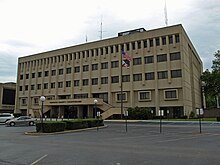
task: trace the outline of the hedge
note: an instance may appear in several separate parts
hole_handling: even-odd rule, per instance
[[[42,124],[40,123],[36,123],[36,131],[39,132],[49,133],[54,132],[59,132],[64,131],[66,127],[66,123],[65,122],[61,122],[57,121],[59,122],[55,121],[57,122],[43,122]],[[42,128],[43,125],[43,131],[41,130]]]

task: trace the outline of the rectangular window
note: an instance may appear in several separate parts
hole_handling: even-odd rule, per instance
[[[156,46],[159,46],[160,44],[160,39],[158,38],[154,39],[156,40]]]
[[[34,104],[39,104],[39,99],[38,98],[34,98]]]
[[[27,92],[28,88],[28,85],[25,85],[25,89]]]
[[[27,100],[26,99],[22,99],[22,105],[27,105]]]
[[[37,84],[37,89],[40,90],[41,88],[41,84]]]
[[[42,77],[42,72],[38,72],[38,77]]]
[[[55,87],[55,82],[51,83],[51,88],[54,89]]]
[[[44,74],[45,77],[49,76],[49,71],[45,71]]]
[[[166,45],[166,36],[163,36],[162,39],[162,45]]]
[[[48,83],[44,83],[44,89],[48,89]]]
[[[151,92],[149,91],[142,91],[138,92],[138,100],[141,101],[150,101],[151,99]]]
[[[166,71],[160,71],[162,72],[158,72],[158,79],[164,79],[168,78],[168,72]]]
[[[169,38],[169,44],[173,44],[173,36],[171,35],[167,37]]]
[[[133,74],[133,81],[142,81],[142,74]]]
[[[32,73],[32,78],[35,78],[35,73]]]
[[[130,44],[128,43],[126,44],[127,50],[128,52],[130,49]]]
[[[29,74],[26,74],[26,79],[29,79]]]
[[[83,86],[85,86],[89,85],[89,79],[83,79]]]
[[[98,64],[92,64],[92,70],[98,70]]]
[[[66,68],[66,74],[71,74],[71,68]]]
[[[181,58],[180,52],[176,52],[174,53],[170,53],[170,59],[171,61],[176,60],[180,60]]]
[[[175,37],[176,44],[177,43],[181,42],[180,41],[179,36],[179,34],[176,34]]]
[[[150,41],[150,47],[153,47],[153,39],[148,40]]]
[[[108,62],[103,62],[105,63],[101,63],[101,69],[108,69]]]
[[[63,73],[63,69],[59,69],[58,72],[59,75],[62,75]]]
[[[148,56],[144,58],[145,64],[153,63],[154,61],[154,57],[152,56]]]
[[[145,80],[154,80],[154,72],[148,72],[150,73],[145,73]]]
[[[84,65],[83,68],[83,72],[89,71],[89,65]]]
[[[135,50],[135,42],[132,42],[132,50]]]
[[[118,45],[115,45],[116,52],[119,52],[119,48]]]
[[[19,91],[22,91],[22,86],[20,86],[19,89]]]
[[[66,81],[66,87],[71,87],[71,81]]]
[[[177,94],[177,90],[176,89],[174,90],[166,90],[164,91],[165,97],[165,99],[178,99]]]
[[[76,73],[80,72],[80,66],[76,66],[75,68],[74,66],[74,72]]]
[[[123,75],[122,78],[122,82],[130,82],[130,75]]]
[[[74,80],[74,86],[79,86],[80,81],[78,80]]]
[[[53,73],[51,73],[53,77],[54,76],[56,75],[56,70],[52,70],[51,72]]]
[[[63,88],[63,82],[58,82],[58,88]]]
[[[167,61],[167,54],[160,54],[162,55],[157,55],[157,62],[162,62]]]
[[[20,80],[23,80],[23,75],[20,75]]]
[[[138,49],[141,49],[141,41],[138,41],[137,43],[138,45]]]
[[[112,61],[111,64],[111,68],[115,68],[119,67],[119,61]]]
[[[108,84],[108,77],[102,77],[101,80],[101,84]]]
[[[175,78],[182,77],[182,74],[181,69],[177,69],[179,70],[171,70],[171,78]]]
[[[114,53],[114,47],[112,46],[110,46],[110,52],[113,53]]]
[[[111,79],[111,83],[119,83],[119,76],[112,76]]]
[[[120,93],[116,93],[116,100],[117,102],[121,102],[122,99],[123,102],[127,101],[127,93],[123,92],[122,94]]]
[[[141,65],[142,61],[141,63],[141,57],[137,58],[134,58],[133,61],[133,65]]]
[[[147,48],[147,40],[144,40],[144,48]]]
[[[92,85],[98,85],[98,78],[92,78]]]
[[[31,85],[31,90],[34,90],[35,89],[35,85]]]

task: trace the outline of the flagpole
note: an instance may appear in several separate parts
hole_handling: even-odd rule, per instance
[[[123,93],[123,87],[122,74],[123,65],[122,62],[123,62],[122,59],[123,61],[122,55],[122,51],[124,50],[121,50],[121,68],[120,75],[121,83],[120,81],[121,85],[120,83],[121,87],[121,92],[120,96],[121,94],[120,100],[121,98],[121,119],[123,119],[123,97],[122,99]]]

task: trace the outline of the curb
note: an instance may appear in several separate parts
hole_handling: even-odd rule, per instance
[[[23,134],[27,135],[36,136],[41,135],[39,136],[44,135],[49,135],[64,134],[69,133],[80,132],[84,131],[97,129],[97,127],[91,127],[93,128],[78,129],[74,130],[70,130],[59,132],[46,133],[34,132],[26,132]],[[98,129],[101,129],[106,128],[109,126],[107,125],[103,126],[99,126]]]

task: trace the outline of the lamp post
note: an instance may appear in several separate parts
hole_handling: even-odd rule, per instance
[[[160,122],[160,134],[162,131],[162,116],[164,115],[164,111],[163,110],[159,110]]]
[[[97,116],[97,106],[98,100],[96,99],[94,100],[95,112],[95,119]]]
[[[43,132],[43,104],[46,99],[45,96],[41,96],[40,99],[41,103],[42,101],[41,114],[41,132]]]
[[[125,112],[124,110],[125,121],[126,129],[126,133],[127,131],[127,122],[128,114],[128,110],[126,110]]]

